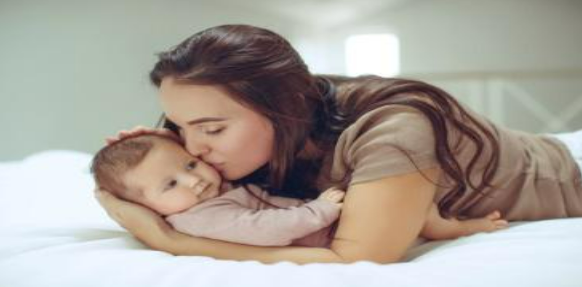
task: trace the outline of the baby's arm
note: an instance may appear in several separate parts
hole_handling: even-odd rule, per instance
[[[502,229],[508,226],[508,221],[501,219],[501,214],[497,211],[492,212],[484,217],[464,220],[459,220],[455,218],[445,219],[441,217],[435,204],[433,202],[423,228],[421,232],[421,236],[428,239],[439,240],[454,239],[463,236],[467,236],[481,232],[489,232]]]
[[[207,208],[199,213],[177,217],[168,217],[169,221],[176,230],[192,235],[238,243],[263,246],[283,246],[290,245],[293,240],[304,237],[333,223],[339,216],[344,192],[337,190],[329,190],[322,193],[318,199],[305,203],[296,199],[278,197],[277,203],[287,200],[289,207],[257,210],[237,204],[233,201],[226,207],[225,202]]]

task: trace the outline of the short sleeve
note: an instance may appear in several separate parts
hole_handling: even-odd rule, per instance
[[[399,106],[385,106],[366,113],[350,126],[341,134],[336,147],[332,172],[333,177],[350,172],[350,184],[374,180],[389,176],[400,175],[415,172],[419,170],[433,168],[438,166],[435,153],[435,139],[431,122],[423,113],[411,107]]]

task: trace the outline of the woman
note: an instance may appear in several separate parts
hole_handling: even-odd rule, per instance
[[[180,255],[199,255],[231,260],[256,260],[267,263],[287,260],[298,263],[372,261],[380,263],[398,262],[418,235],[431,203],[436,202],[442,216],[480,217],[499,209],[508,220],[530,220],[582,216],[582,188],[580,170],[567,146],[556,138],[513,131],[497,126],[463,107],[445,92],[433,86],[417,81],[369,76],[355,78],[311,75],[300,57],[285,39],[271,31],[246,25],[223,25],[199,32],[169,51],[161,54],[149,77],[159,89],[165,129],[137,128],[117,135],[123,137],[144,133],[178,134],[188,151],[221,171],[222,176],[239,184],[252,183],[262,185],[275,195],[314,199],[320,191],[335,184],[348,191],[330,249],[301,247],[256,247],[187,236],[171,229],[150,210],[118,199],[103,191],[97,193],[101,203],[110,215],[139,239],[152,248]]]

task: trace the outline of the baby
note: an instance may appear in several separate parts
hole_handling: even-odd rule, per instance
[[[98,187],[112,193],[121,198],[149,207],[163,216],[176,230],[190,235],[252,245],[267,246],[284,246],[288,245],[322,247],[329,247],[331,240],[331,226],[339,217],[341,205],[345,192],[334,188],[323,191],[316,200],[306,201],[269,195],[266,191],[252,185],[234,188],[227,182],[222,180],[219,172],[211,166],[191,155],[178,143],[172,138],[158,135],[144,135],[122,139],[101,149],[94,157],[91,169]],[[460,221],[456,219],[442,219],[433,203],[420,236],[430,239],[451,239],[480,232],[493,231],[507,226],[507,221],[500,219],[500,214],[496,211],[482,218]]]

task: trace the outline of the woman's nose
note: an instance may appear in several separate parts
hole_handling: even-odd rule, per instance
[[[210,151],[211,150],[208,145],[207,145],[200,143],[189,141],[187,141],[186,146],[186,148],[191,155],[198,157],[205,155],[207,155]]]

